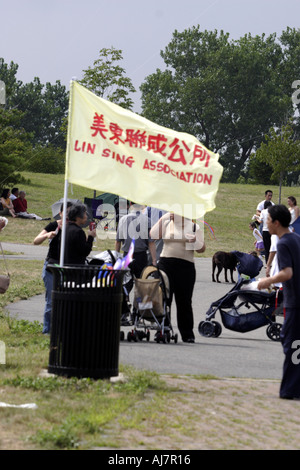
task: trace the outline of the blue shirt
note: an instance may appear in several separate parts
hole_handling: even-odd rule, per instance
[[[291,279],[283,283],[283,291],[284,307],[289,308],[296,308],[300,309],[300,235],[291,232],[283,235],[279,240],[277,245],[278,261],[279,270],[286,268],[292,268],[293,272],[293,275]]]

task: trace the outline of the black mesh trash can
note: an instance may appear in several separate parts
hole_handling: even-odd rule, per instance
[[[53,274],[52,307],[49,362],[48,372],[69,377],[103,379],[118,375],[119,359],[120,320],[121,316],[123,271],[111,270],[102,270],[97,266],[71,266],[61,267],[53,266],[47,266]]]

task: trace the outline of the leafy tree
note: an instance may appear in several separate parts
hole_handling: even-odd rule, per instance
[[[133,93],[136,91],[132,84],[131,79],[125,76],[125,71],[117,62],[123,59],[122,55],[122,51],[111,47],[110,49],[106,48],[101,49],[99,53],[99,59],[95,60],[93,66],[88,68],[87,70],[83,70],[84,74],[83,78],[78,82],[97,95],[123,107],[127,109],[131,109],[133,105],[133,100],[129,97],[129,93]]]
[[[257,150],[255,157],[258,162],[267,163],[272,168],[273,172],[270,178],[279,180],[279,185],[280,189],[279,194],[279,202],[281,199],[281,188],[284,176],[289,172],[300,170],[300,141],[295,139],[295,134],[290,121],[287,125],[283,126],[280,130],[270,129],[269,134],[265,136],[265,140]]]
[[[31,83],[21,85],[16,96],[12,103],[24,113],[21,124],[26,131],[33,133],[33,145],[47,144],[50,143],[56,147],[65,147],[64,135],[61,130],[64,118],[66,117],[68,109],[68,94],[65,87],[58,81],[53,85],[48,82],[44,86],[37,77]]]
[[[271,166],[267,163],[260,161],[256,158],[255,159],[255,153],[250,155],[248,170],[247,175],[245,179],[248,183],[259,184],[270,184],[274,183],[275,184],[279,183],[279,180],[275,180],[272,178],[273,170]]]
[[[18,171],[22,170],[30,147],[29,138],[30,137],[23,129],[19,127],[22,114],[17,110],[7,110],[0,106],[0,153],[1,169],[0,188],[9,187],[17,182],[21,182],[24,181]]]
[[[147,77],[141,87],[142,95],[142,115],[164,126],[193,134],[207,147],[221,156],[220,161],[224,167],[224,180],[236,181],[251,154],[261,143],[270,127],[280,127],[288,116],[292,115],[291,84],[288,91],[286,82],[281,80],[282,62],[292,60],[284,54],[283,50],[274,33],[267,37],[265,35],[252,37],[249,33],[238,40],[229,40],[229,33],[202,30],[198,26],[181,32],[175,31],[172,40],[161,54],[167,67],[165,71],[158,70],[153,74]]]
[[[35,147],[29,152],[27,160],[24,168],[27,171],[31,171],[35,173],[58,174],[63,174],[65,170],[65,151],[61,148],[50,144],[45,146],[43,145],[39,145]]]
[[[16,78],[18,65],[11,62],[10,65],[6,64],[3,58],[0,58],[0,79],[5,83],[7,99],[5,109],[17,109],[22,112],[20,122],[20,126],[24,128],[26,132],[31,133],[33,146],[41,144],[45,145],[49,143],[57,147],[65,147],[64,135],[61,129],[63,121],[67,114],[68,108],[68,94],[65,87],[58,81],[53,85],[49,83],[45,85],[41,84],[40,79],[35,77],[33,82],[24,84]]]
[[[10,97],[14,96],[17,92],[19,88],[23,82],[17,81],[16,75],[18,70],[18,65],[11,61],[9,65],[5,63],[4,59],[0,57],[0,80],[5,83],[7,101],[6,104],[8,108],[10,105]]]

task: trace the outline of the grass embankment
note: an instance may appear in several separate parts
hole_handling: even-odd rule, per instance
[[[202,377],[189,379],[183,383],[162,380],[157,374],[120,367],[127,381],[114,384],[107,381],[95,381],[46,377],[40,374],[48,367],[49,339],[41,334],[41,325],[10,319],[4,312],[4,306],[19,299],[23,299],[44,292],[41,275],[43,261],[8,260],[11,282],[10,288],[5,295],[0,296],[0,341],[5,342],[6,364],[0,365],[0,402],[15,404],[34,403],[38,406],[34,410],[15,408],[0,408],[0,449],[82,449],[95,448],[162,449],[275,448],[283,447],[282,434],[279,428],[276,440],[264,433],[264,439],[254,441],[252,430],[256,426],[255,416],[248,413],[244,406],[248,401],[248,384],[243,391],[234,391],[237,414],[228,414],[228,405],[226,401],[234,386],[222,383],[217,389]],[[206,215],[205,220],[215,231],[215,240],[205,228],[207,251],[203,256],[210,256],[217,250],[233,250],[248,251],[252,249],[254,240],[248,226],[257,204],[264,196],[264,186],[228,185],[222,184],[216,199],[216,209]],[[30,211],[45,217],[51,217],[51,204],[62,197],[64,184],[63,176],[24,174],[32,182],[25,187]],[[1,234],[1,241],[31,244],[34,238],[45,225],[44,221],[10,219],[8,225]],[[92,197],[93,191],[75,187],[69,193],[69,197],[82,200],[86,197]],[[271,421],[266,424],[265,429],[274,433],[281,425],[277,413],[270,411]],[[256,399],[256,405],[265,411],[271,404],[265,400],[264,384]],[[300,196],[300,188],[283,188],[281,200],[285,203],[288,195]],[[100,251],[113,246],[113,241],[96,240],[94,249]],[[214,430],[218,426],[231,428],[231,437],[226,434],[220,441]],[[292,444],[293,435],[298,436],[292,428],[286,440],[288,446],[296,448],[298,443]],[[278,203],[278,188],[273,187],[274,201]],[[210,405],[219,400],[218,409]]]

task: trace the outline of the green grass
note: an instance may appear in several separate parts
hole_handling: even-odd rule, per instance
[[[205,238],[207,249],[205,253],[199,256],[210,257],[217,250],[229,251],[236,250],[247,252],[253,249],[254,238],[249,228],[249,224],[259,202],[264,199],[264,191],[269,188],[273,190],[273,201],[278,204],[279,188],[275,186],[267,187],[260,185],[226,184],[221,184],[216,199],[216,208],[205,215],[205,221],[214,229],[214,237],[206,226],[205,230]],[[31,183],[24,187],[28,204],[28,210],[44,217],[52,217],[51,205],[64,196],[64,175],[48,175],[36,173],[23,173],[25,178],[30,179]],[[45,221],[9,219],[9,224],[1,234],[1,240],[9,242],[20,242],[31,244],[36,236],[45,226]],[[68,197],[82,200],[86,197],[93,197],[93,190],[73,185],[69,185]],[[300,202],[300,187],[290,188],[282,187],[281,203],[287,204],[287,196],[294,195]],[[100,250],[114,247],[114,240],[96,240],[94,249]]]
[[[102,448],[153,448],[157,444],[156,433],[170,439],[169,448],[175,440],[177,448],[185,448],[185,438],[190,442],[200,421],[198,415],[194,420],[192,409],[188,422],[180,409],[186,398],[183,392],[169,386],[157,374],[146,371],[139,371],[120,365],[120,371],[126,375],[126,381],[114,384],[106,380],[101,381],[70,379],[42,376],[41,372],[47,368],[49,355],[49,338],[41,334],[42,328],[40,324],[14,320],[4,313],[4,306],[11,302],[44,292],[41,276],[43,261],[8,259],[11,281],[8,291],[0,297],[0,339],[6,346],[6,365],[0,365],[0,401],[17,404],[34,402],[39,407],[35,410],[0,409],[0,449],[79,449]],[[264,197],[265,187],[228,184],[221,184],[216,200],[216,209],[206,215],[205,221],[214,228],[215,239],[205,229],[207,250],[202,256],[210,256],[217,250],[231,250],[250,251],[253,247],[254,238],[248,227],[257,205]],[[64,178],[60,175],[28,174],[24,177],[31,179],[31,183],[25,186],[30,211],[46,217],[51,217],[51,204],[63,196]],[[45,225],[44,221],[21,220],[9,218],[9,224],[1,233],[1,241],[30,244]],[[193,389],[193,403],[200,403],[207,398],[207,408],[220,391],[206,391],[206,385],[213,379],[205,377],[197,377],[197,388]],[[82,199],[92,196],[93,191],[74,186],[69,192],[69,197]],[[291,194],[300,200],[300,188],[282,188],[282,203]],[[113,246],[113,240],[107,241],[97,241],[95,249],[100,250]],[[274,194],[273,201],[278,203],[278,188],[272,187]],[[212,432],[211,448],[219,446],[219,442],[214,441]],[[229,425],[233,428],[238,425],[233,416]],[[237,445],[233,441],[227,443],[227,448]],[[205,406],[200,412],[205,414]],[[170,403],[173,411],[170,415]],[[278,445],[282,442],[279,436]]]

